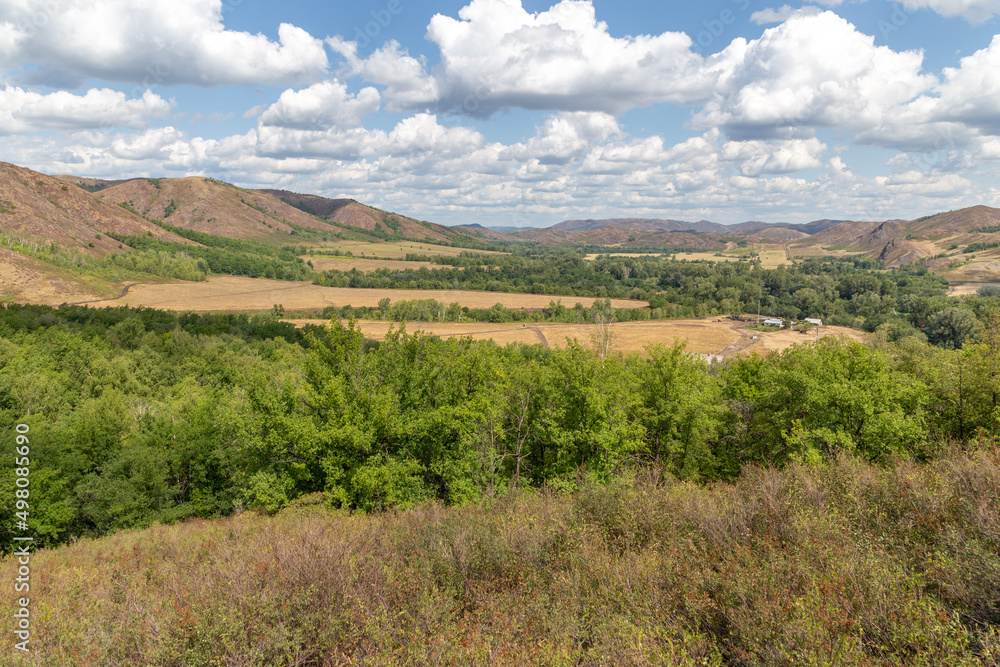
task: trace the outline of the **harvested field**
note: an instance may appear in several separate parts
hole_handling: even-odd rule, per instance
[[[741,334],[731,329],[732,322],[717,323],[708,319],[696,320],[663,320],[621,323],[613,326],[617,339],[613,349],[619,352],[640,352],[652,344],[672,345],[676,339],[688,341],[688,350],[697,353],[712,354],[739,340]],[[535,323],[508,323],[504,324],[449,322],[410,322],[405,324],[408,332],[422,331],[447,338],[468,336],[476,340],[491,339],[502,346],[510,343],[541,344],[547,347],[565,347],[567,339],[576,340],[586,347],[592,347],[591,341],[597,330],[596,326],[591,324]],[[366,336],[377,339],[384,338],[390,326],[398,328],[398,324],[385,321],[359,321],[359,326]],[[289,320],[299,326],[329,323],[322,320]]]
[[[780,265],[793,264],[794,260],[789,260],[784,246],[780,245],[768,245],[757,248],[762,264],[763,268],[770,269],[778,268]]]
[[[334,255],[337,250],[339,255],[349,251],[355,256],[362,256],[392,259],[404,259],[406,255],[410,253],[431,256],[458,256],[464,252],[482,254],[505,254],[492,251],[484,251],[407,241],[392,243],[376,243],[356,241],[338,241],[328,242],[321,247],[316,248],[317,252],[327,252]]]
[[[762,354],[772,351],[780,351],[796,344],[812,342],[817,339],[817,333],[815,329],[806,333],[790,330],[783,330],[760,334],[753,333],[759,337],[748,350]],[[818,337],[823,338],[830,337],[844,337],[859,342],[864,342],[867,336],[865,332],[845,327],[829,326],[819,327]]]
[[[771,351],[780,351],[795,344],[812,342],[815,337],[814,333],[807,335],[789,331],[766,333],[751,332],[742,328],[743,324],[714,318],[682,320],[661,320],[621,323],[612,326],[617,338],[613,350],[622,353],[644,352],[647,347],[654,344],[672,345],[676,339],[686,341],[689,351],[694,353],[730,356],[751,353],[765,354]],[[575,339],[587,348],[593,348],[592,338],[596,332],[595,325],[548,323],[516,323],[502,324],[480,323],[444,323],[410,322],[405,324],[408,332],[422,331],[447,338],[468,336],[476,340],[491,339],[502,346],[511,343],[541,344],[547,347],[565,347],[567,339]],[[366,336],[377,339],[383,339],[391,325],[398,328],[398,324],[384,321],[360,321],[359,326]],[[820,337],[844,335],[854,340],[864,340],[864,332],[840,327],[822,327]],[[310,324],[328,324],[326,320],[289,320],[299,326]],[[756,335],[758,340],[751,340],[750,335]]]
[[[991,285],[996,285],[1000,284],[996,282],[963,282],[959,283],[954,283],[949,286],[948,296],[960,296],[975,295],[982,286],[993,284]]]
[[[612,257],[628,257],[632,258],[641,257],[654,257],[669,256],[669,253],[620,253],[617,252],[613,253],[593,253],[585,256],[585,260],[596,260],[598,257],[610,255]]]
[[[330,306],[377,306],[380,299],[389,298],[393,301],[431,299],[447,304],[455,302],[471,308],[488,308],[498,303],[512,309],[547,307],[550,301],[560,301],[569,308],[579,302],[588,307],[597,299],[589,297],[579,297],[451,290],[360,289],[325,287],[306,282],[295,282],[228,276],[214,276],[203,282],[195,282],[135,285],[124,297],[93,302],[93,306],[141,306],[178,311],[221,312],[267,311],[279,303],[289,312],[313,311]],[[639,308],[649,306],[646,301],[613,299],[612,306],[616,308]]]
[[[781,265],[795,263],[788,259],[784,247],[780,245],[765,245],[763,246],[752,246],[745,248],[732,248],[720,254],[709,252],[675,253],[676,260],[726,262],[737,262],[746,257],[740,257],[752,251],[757,252],[764,268],[776,268]]]
[[[302,256],[303,261],[311,261],[315,270],[322,271],[334,270],[347,272],[354,269],[366,273],[373,272],[379,269],[400,270],[415,270],[421,268],[433,269],[438,268],[446,268],[444,265],[428,262],[340,257],[320,257]]]

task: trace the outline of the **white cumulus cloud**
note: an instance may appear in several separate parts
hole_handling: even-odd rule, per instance
[[[372,87],[363,88],[357,95],[349,94],[346,85],[338,81],[325,81],[301,90],[286,90],[277,101],[264,111],[260,119],[262,124],[276,126],[301,129],[324,129],[332,127],[347,128],[356,128],[361,126],[363,117],[378,111],[381,97],[378,91]]]
[[[571,112],[563,112],[547,119],[543,126],[539,128],[535,136],[525,142],[512,145],[501,154],[503,158],[522,161],[536,160],[542,164],[563,164],[588,152],[593,144],[622,133],[613,116],[605,113]]]
[[[141,127],[150,119],[167,117],[172,109],[171,103],[148,90],[138,99],[127,99],[124,93],[107,89],[92,89],[83,95],[76,95],[65,91],[43,94],[16,87],[6,86],[0,93],[0,134],[20,134],[48,130],[104,129],[120,126]]]
[[[345,57],[352,71],[389,86],[385,96],[395,108],[417,108],[435,105],[438,109],[459,114],[485,116],[509,107],[541,110],[600,111],[614,113],[662,102],[688,103],[706,98],[714,76],[702,68],[702,58],[693,52],[691,38],[680,31],[620,38],[612,37],[605,22],[598,21],[591,0],[562,0],[546,11],[535,13],[526,12],[519,0],[473,0],[454,18],[437,13],[430,21],[426,37],[438,46],[442,63],[429,74],[422,63],[391,44],[363,60],[354,55],[353,43],[331,39],[331,46]],[[392,81],[388,77],[405,74],[403,81]]]
[[[971,24],[980,24],[1000,14],[1000,0],[895,0],[912,11],[920,9],[929,9],[945,17],[952,17],[961,16]]]
[[[976,128],[989,135],[1000,135],[1000,35],[994,37],[989,46],[961,60],[960,67],[944,69],[944,80],[939,88],[940,98],[933,113],[937,120],[957,121]]]
[[[0,65],[37,65],[41,69],[33,74],[33,82],[44,83],[46,78],[62,83],[69,74],[82,80],[93,77],[145,86],[187,84],[210,86],[230,84],[252,85],[318,79],[327,69],[328,61],[322,40],[291,24],[280,24],[277,43],[262,35],[224,29],[222,0],[172,0],[168,2],[137,2],[133,0],[21,0],[0,4]]]
[[[889,110],[914,98],[935,84],[936,78],[921,72],[922,53],[910,51],[900,53],[874,44],[874,38],[860,32],[844,19],[831,12],[816,14],[799,12],[779,26],[766,30],[760,39],[747,42],[739,38],[712,60],[722,73],[715,95],[694,118],[697,127],[722,127],[738,138],[757,138],[782,135],[803,127],[826,127],[857,130],[877,126]]]

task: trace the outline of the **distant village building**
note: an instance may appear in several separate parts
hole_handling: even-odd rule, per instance
[[[805,318],[804,321],[818,327],[823,325],[823,323],[821,319],[815,318]]]
[[[780,319],[776,319],[770,318],[768,319],[764,319],[762,323],[765,326],[773,326],[784,327],[784,322]]]

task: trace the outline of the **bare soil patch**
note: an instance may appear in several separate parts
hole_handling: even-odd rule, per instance
[[[813,342],[818,338],[835,337],[844,337],[857,342],[864,342],[867,336],[865,332],[845,327],[829,326],[824,326],[814,330],[804,333],[792,330],[783,330],[766,333],[752,333],[759,337],[746,351],[763,354],[773,351],[781,351],[796,344]]]
[[[89,287],[74,280],[63,270],[4,248],[0,248],[0,297],[12,298],[15,302],[57,306],[61,304],[100,298]]]

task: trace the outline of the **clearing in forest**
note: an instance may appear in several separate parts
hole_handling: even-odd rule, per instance
[[[477,250],[409,241],[379,243],[343,240],[326,241],[321,247],[315,248],[316,252],[325,252],[331,254],[343,254],[349,251],[356,257],[392,259],[405,259],[407,254],[454,257],[466,253],[497,255],[506,254],[501,252]]]
[[[416,270],[422,268],[434,269],[439,268],[450,268],[443,265],[430,262],[397,260],[372,259],[352,257],[324,257],[302,256],[303,261],[311,261],[315,270],[322,272],[333,270],[348,272],[356,268],[359,272],[369,273],[381,269],[387,269],[392,271],[403,270]]]

